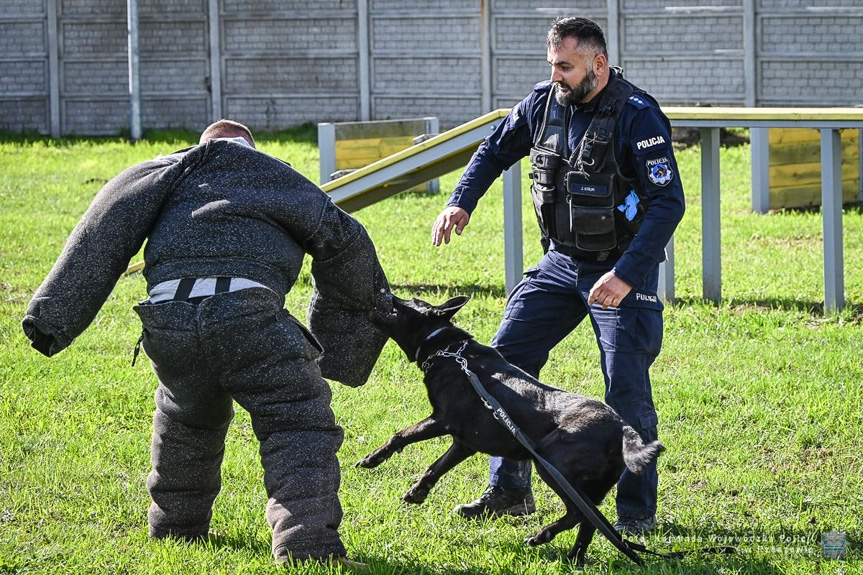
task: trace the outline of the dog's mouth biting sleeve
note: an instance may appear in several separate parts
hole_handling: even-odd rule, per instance
[[[388,337],[373,321],[372,317],[375,312],[386,314],[392,313],[392,297],[386,277],[380,265],[371,239],[363,232],[351,246],[336,257],[322,262],[313,262],[312,271],[315,285],[308,316],[308,325],[324,349],[319,364],[323,377],[357,388],[366,383]]]

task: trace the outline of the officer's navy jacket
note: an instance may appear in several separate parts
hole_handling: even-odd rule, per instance
[[[650,271],[665,259],[664,249],[684,213],[685,199],[672,147],[670,123],[654,99],[643,92],[636,92],[630,97],[619,118],[615,132],[615,156],[622,172],[628,177],[636,176],[649,199],[648,207],[638,234],[614,265],[614,274],[635,289],[642,288]],[[512,109],[504,121],[480,144],[446,205],[461,207],[471,214],[481,197],[499,175],[529,153],[539,135],[547,102],[553,85],[549,80],[535,85],[533,92]],[[568,132],[566,157],[570,157],[586,132],[601,97],[601,92],[588,103],[572,108]],[[671,172],[659,176],[650,170],[655,165],[669,166]],[[550,249],[556,249],[553,241]]]
[[[326,194],[283,161],[226,139],[213,141],[133,166],[112,179],[101,189],[73,231],[54,266],[29,303],[22,327],[36,349],[49,356],[63,350],[90,325],[132,258],[146,241],[144,274],[149,288],[164,281],[186,277],[242,277],[257,281],[284,296],[296,282],[306,252],[311,255],[315,288],[309,312],[310,328],[325,350],[320,363],[323,376],[353,385],[364,384],[387,338],[370,321],[371,310],[391,312],[391,295],[370,237],[356,220],[334,205]]]

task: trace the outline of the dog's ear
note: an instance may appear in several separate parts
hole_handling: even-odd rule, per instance
[[[440,305],[435,307],[434,313],[439,317],[448,320],[452,318],[456,312],[468,302],[470,298],[469,296],[456,296]]]

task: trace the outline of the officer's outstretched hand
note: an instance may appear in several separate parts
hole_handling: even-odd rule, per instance
[[[442,241],[447,244],[450,242],[451,234],[454,227],[457,235],[461,235],[462,231],[469,222],[470,216],[466,210],[458,207],[451,206],[444,209],[437,217],[432,228],[431,239],[433,246],[439,246]]]
[[[599,304],[604,310],[608,307],[618,307],[621,302],[632,289],[630,285],[621,279],[614,275],[613,271],[609,271],[598,280],[590,290],[588,298],[588,305]]]

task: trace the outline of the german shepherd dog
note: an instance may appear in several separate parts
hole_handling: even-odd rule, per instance
[[[403,497],[405,502],[421,504],[441,476],[477,452],[519,460],[532,459],[531,454],[493,415],[476,392],[459,361],[464,361],[490,395],[498,401],[515,424],[533,441],[537,453],[560,471],[567,481],[598,506],[626,468],[637,474],[653,462],[664,448],[658,440],[645,445],[641,436],[610,407],[599,401],[548,386],[506,361],[498,351],[474,341],[469,333],[452,325],[451,318],[470,299],[460,295],[436,307],[419,299],[403,300],[393,297],[393,313],[376,315],[373,320],[424,372],[424,381],[432,408],[430,417],[393,435],[387,443],[361,460],[356,466],[373,469],[410,444],[445,435],[451,435],[454,441],[447,451],[433,463]],[[550,542],[559,533],[581,524],[574,546],[567,556],[582,564],[595,530],[542,465],[536,465],[539,475],[562,499],[566,507],[566,514],[525,540],[530,546]]]

